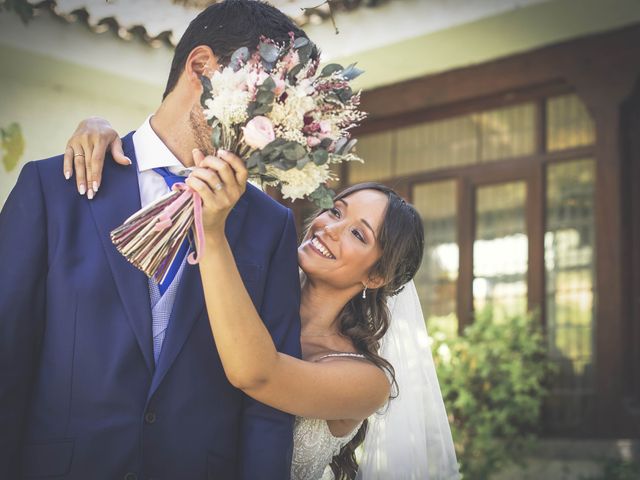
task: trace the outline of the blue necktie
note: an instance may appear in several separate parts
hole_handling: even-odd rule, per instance
[[[159,291],[163,295],[171,284],[179,270],[181,265],[189,250],[189,243],[188,238],[185,238],[179,249],[177,254],[166,275],[164,281],[158,284]],[[184,182],[186,177],[177,175],[170,172],[168,168],[164,167],[152,168],[155,172],[162,176],[165,182],[170,189],[175,183]]]

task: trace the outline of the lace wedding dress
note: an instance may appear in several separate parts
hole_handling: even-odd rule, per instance
[[[350,442],[357,433],[362,423],[358,424],[353,431],[345,436],[339,437],[334,436],[330,431],[326,420],[296,417],[293,434],[293,453],[291,475],[291,480],[334,480],[333,472],[329,466],[334,456],[338,454],[343,447]],[[323,356],[319,360],[329,357],[344,357],[367,358],[363,355],[352,353],[334,353]]]

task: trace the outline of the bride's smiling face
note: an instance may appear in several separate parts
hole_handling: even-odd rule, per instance
[[[380,258],[382,254],[378,237],[384,219],[388,201],[388,196],[379,191],[368,189],[355,192],[335,202],[333,208],[326,210],[313,220],[298,250],[299,265],[312,282],[322,282],[340,289],[349,288],[362,289],[364,282],[368,282],[370,270]]]

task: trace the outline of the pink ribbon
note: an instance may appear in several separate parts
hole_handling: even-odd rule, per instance
[[[162,231],[173,226],[172,217],[189,199],[193,199],[194,207],[194,225],[196,234],[195,251],[190,254],[187,259],[189,264],[193,265],[198,263],[200,259],[202,249],[204,245],[204,232],[202,216],[202,200],[198,193],[190,188],[184,183],[180,182],[173,185],[173,188],[183,192],[178,198],[169,204],[158,216],[158,220],[153,230]]]

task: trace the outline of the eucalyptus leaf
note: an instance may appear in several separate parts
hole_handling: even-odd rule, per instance
[[[275,94],[271,91],[265,90],[259,90],[256,96],[256,102],[260,104],[269,104],[273,102],[275,98]]]
[[[299,37],[294,40],[294,45],[293,43],[294,48],[298,49],[308,44],[309,44],[309,39],[305,37]]]
[[[342,137],[336,141],[335,150],[334,150],[337,155],[341,155],[343,149],[346,145],[349,140],[347,137]]]
[[[252,169],[256,168],[261,160],[262,160],[262,156],[260,151],[256,151],[250,155],[246,162],[247,169],[251,170]]]
[[[261,62],[264,69],[267,73],[270,73],[273,69],[275,65],[275,63],[273,62],[267,62],[267,61],[263,59]]]
[[[305,148],[301,145],[295,142],[291,142],[293,144],[288,146],[283,149],[283,153],[284,157],[288,160],[296,161],[304,157],[307,153]]]
[[[272,104],[261,104],[254,102],[250,105],[249,109],[249,113],[251,117],[260,115],[264,115],[272,111]]]
[[[200,75],[200,80],[204,90],[208,93],[212,90],[212,86],[210,78],[205,75]]]
[[[304,65],[300,63],[291,69],[288,75],[289,82],[293,84],[295,84],[296,80],[296,77],[304,67]]]
[[[318,149],[313,152],[312,155],[314,163],[319,166],[324,164],[328,161],[329,155],[327,151],[322,149]]]
[[[220,148],[221,144],[222,128],[220,125],[216,125],[212,130],[211,139],[212,144],[216,149]]]
[[[240,69],[245,62],[249,59],[250,55],[249,49],[246,47],[241,47],[234,52],[231,57],[229,64],[234,71],[236,71]]]
[[[343,104],[343,102],[337,94],[333,93],[330,93],[326,95],[325,100],[327,103],[332,103],[339,106]]]
[[[259,44],[258,51],[260,55],[263,60],[269,63],[274,63],[277,61],[279,54],[279,48],[272,44],[263,42]]]
[[[354,138],[355,139],[351,139],[345,146],[342,153],[344,155],[348,154],[355,146],[357,144],[358,140]]]
[[[345,88],[337,91],[337,94],[340,99],[343,103],[345,103],[349,101],[353,95],[353,91],[349,86]]]
[[[276,86],[274,79],[270,76],[268,76],[258,88],[258,90],[263,91],[272,91]]]
[[[309,197],[311,198],[318,207],[325,209],[331,208],[333,205],[333,199],[336,193],[324,185],[320,185]]]
[[[311,161],[310,157],[308,155],[300,159],[296,162],[296,167],[298,170],[302,170],[305,166],[307,164]]]
[[[329,138],[325,138],[323,139],[322,139],[319,145],[319,148],[328,149],[331,145],[333,143],[333,139]]]
[[[342,66],[338,64],[327,64],[322,70],[320,76],[322,77],[326,77],[332,75],[332,74],[343,70]]]
[[[350,81],[358,77],[364,73],[364,71],[358,68],[356,68],[356,64],[354,63],[345,68],[341,74],[344,79]]]
[[[305,66],[310,59],[313,51],[313,46],[310,42],[309,44],[305,45],[297,50],[300,64]]]

